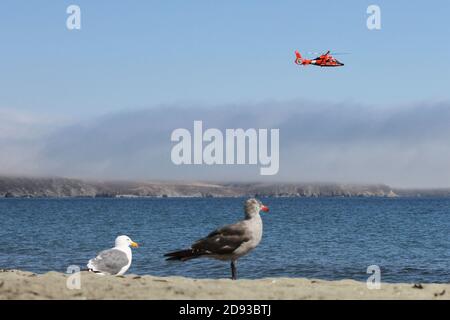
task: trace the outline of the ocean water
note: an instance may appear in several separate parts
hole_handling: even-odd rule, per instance
[[[368,265],[378,265],[381,269],[381,279],[385,282],[427,282],[450,283],[450,198],[267,198],[261,200],[270,207],[270,213],[261,213],[264,223],[264,234],[260,245],[252,252],[238,261],[238,278],[288,277],[303,277],[325,279],[352,279],[364,281],[370,276],[366,273]],[[39,273],[54,271],[65,272],[70,264],[84,268],[88,260],[104,249],[112,247],[117,235],[126,234],[141,245],[139,249],[133,249],[133,261],[129,273],[162,276],[178,275],[201,278],[222,278],[230,276],[229,263],[206,259],[201,259],[184,262],[164,261],[163,254],[169,251],[183,248],[221,225],[234,222],[243,217],[242,206],[245,199],[235,198],[155,199],[144,198],[140,199],[0,199],[0,268],[28,270]]]

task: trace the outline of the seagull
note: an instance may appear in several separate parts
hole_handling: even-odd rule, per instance
[[[132,260],[132,253],[130,247],[138,247],[137,243],[132,241],[129,237],[125,235],[120,235],[115,240],[115,247],[110,249],[105,250],[99,253],[96,258],[90,259],[87,265],[89,271],[99,274],[106,275],[123,275],[129,268],[131,264]]]
[[[263,227],[262,220],[260,216],[260,211],[268,212],[269,208],[256,199],[252,198],[247,200],[244,205],[245,219],[234,224],[227,225],[215,230],[205,237],[198,240],[188,249],[172,252],[165,254],[166,260],[175,260],[184,261],[196,258],[205,257],[212,258],[224,261],[231,261],[231,280],[237,280],[237,274],[236,263],[237,259],[247,254],[261,242]]]

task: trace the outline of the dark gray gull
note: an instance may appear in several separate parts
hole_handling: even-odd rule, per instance
[[[188,249],[166,253],[167,260],[175,260],[184,261],[196,258],[205,257],[212,258],[224,261],[231,261],[231,279],[237,280],[236,260],[245,255],[255,248],[260,242],[262,237],[263,227],[262,220],[259,213],[262,211],[266,212],[270,210],[258,200],[253,198],[247,200],[244,207],[245,219],[234,224],[227,225],[212,232],[207,236],[197,241]]]
[[[104,275],[123,275],[129,268],[131,264],[132,260],[132,254],[130,246],[133,247],[138,247],[137,243],[132,241],[129,237],[125,235],[121,235],[116,238],[115,243],[115,247],[110,249],[105,250],[99,253],[96,258],[90,259],[87,265],[89,271]]]

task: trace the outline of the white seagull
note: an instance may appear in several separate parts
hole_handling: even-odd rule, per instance
[[[115,247],[110,249],[105,250],[99,253],[96,258],[90,259],[87,265],[89,271],[100,274],[105,275],[123,275],[129,268],[131,264],[132,260],[132,254],[130,246],[133,247],[138,247],[137,243],[132,241],[129,237],[125,235],[121,235],[116,238],[115,243]]]
[[[262,220],[259,214],[261,210],[266,212],[270,210],[258,200],[253,198],[247,200],[244,207],[245,215],[245,219],[234,224],[224,226],[212,232],[207,236],[195,242],[189,249],[171,252],[166,254],[167,260],[177,260],[184,261],[196,258],[207,257],[225,261],[231,261],[231,272],[233,281],[237,279],[236,264],[236,260],[248,253],[260,243],[262,237],[263,227]]]

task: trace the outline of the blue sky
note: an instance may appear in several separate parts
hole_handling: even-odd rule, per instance
[[[53,175],[94,179],[145,179],[381,183],[404,187],[450,187],[450,125],[450,44],[449,1],[438,1],[272,1],[255,0],[237,1],[123,1],[1,0],[0,8],[0,174],[29,175]],[[231,128],[280,128],[280,172],[274,177],[260,177],[258,167],[238,166],[175,166],[170,160],[172,129],[191,128],[194,120],[204,120],[204,127]],[[293,61],[296,48],[302,52],[326,50],[352,52],[338,57],[346,66],[339,68],[298,67]],[[81,6],[82,30],[69,32],[66,27],[66,9],[71,3]],[[370,31],[366,28],[367,6],[374,3],[381,7],[382,30]]]
[[[445,100],[449,98],[450,46],[448,39],[450,27],[447,19],[450,6],[448,1],[417,2],[405,1],[226,1],[55,1],[2,1],[0,5],[0,37],[2,52],[0,62],[0,107],[54,115],[87,116],[164,104],[199,103],[212,106],[233,103],[302,99],[337,102],[349,101],[374,105],[386,105],[418,101]],[[293,64],[293,52],[296,48],[303,52],[328,50],[349,51],[353,54],[339,57],[346,65],[339,69],[300,68]],[[65,28],[66,6],[77,3],[82,9],[82,31],[70,31]],[[369,31],[366,27],[366,9],[369,4],[378,4],[382,11],[382,31]]]

